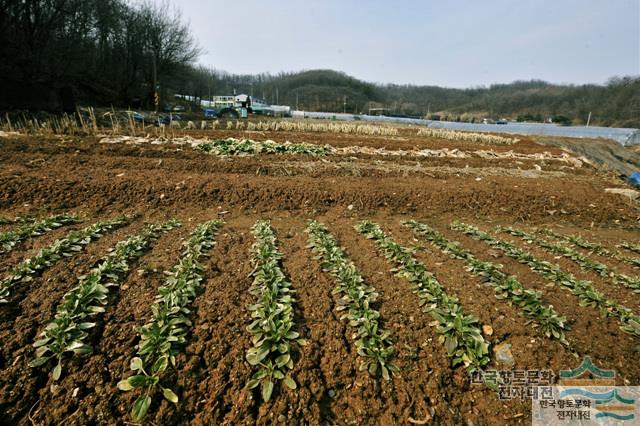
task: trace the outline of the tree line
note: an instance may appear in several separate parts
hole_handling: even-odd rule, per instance
[[[149,2],[131,4],[122,0],[0,0],[0,109],[73,109],[76,102],[104,105],[148,105],[152,103],[157,85],[163,90],[177,78],[181,78],[197,58],[200,51],[187,25],[183,22],[179,11],[170,8],[167,2],[159,5]]]
[[[562,124],[586,124],[591,112],[590,124],[621,127],[640,127],[640,77],[613,77],[605,84],[564,85],[552,84],[541,80],[517,81],[512,83],[462,89],[427,86],[368,83],[342,73],[330,70],[315,70],[276,74],[238,75],[201,67],[193,67],[190,72],[192,76],[177,90],[199,97],[206,98],[211,94],[245,93],[261,98],[272,104],[278,103],[296,107],[300,110],[355,113],[382,112],[388,115],[435,118],[443,120],[464,121],[477,121],[485,118],[496,119],[504,118],[521,121],[545,121],[551,119]]]
[[[333,70],[318,70],[273,74],[235,75],[196,64],[201,50],[179,10],[171,8],[168,3],[132,2],[124,0],[0,0],[0,110],[74,110],[77,105],[109,106],[154,109],[156,91],[160,96],[160,107],[177,102],[172,94],[189,95],[204,99],[216,95],[247,93],[273,104],[284,104],[301,110],[358,113],[379,112],[384,114],[466,121],[505,118],[524,121],[543,121],[548,119],[567,124],[584,124],[590,118],[592,124],[625,127],[640,127],[640,80],[637,76],[612,78],[607,84],[561,85],[535,80],[462,89],[412,85],[372,84]]]

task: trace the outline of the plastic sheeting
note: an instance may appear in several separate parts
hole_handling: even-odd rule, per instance
[[[311,118],[332,119],[346,121],[372,121],[421,125],[434,128],[442,128],[465,131],[551,136],[582,138],[602,138],[611,139],[623,145],[640,145],[640,130],[631,128],[616,128],[592,126],[561,126],[554,124],[530,123],[487,124],[440,121],[395,117],[361,115],[315,112],[293,111],[291,116],[301,118]]]

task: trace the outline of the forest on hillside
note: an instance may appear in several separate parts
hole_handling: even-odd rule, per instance
[[[216,95],[247,93],[273,104],[281,104],[308,111],[367,113],[373,108],[390,115],[436,118],[444,120],[476,121],[484,118],[541,121],[549,119],[566,124],[584,124],[591,113],[591,124],[622,127],[640,127],[640,77],[614,77],[605,85],[558,85],[535,80],[463,89],[424,86],[368,83],[334,70],[314,70],[276,74],[237,75],[198,65],[201,50],[179,10],[171,8],[168,3],[136,2],[121,0],[0,0],[0,111],[19,110],[73,111],[78,105],[155,109],[155,92],[160,96],[160,108],[176,103],[175,94],[191,95],[203,99]],[[230,64],[215,64],[220,70]]]
[[[197,60],[200,50],[179,10],[170,7],[168,3],[130,2],[123,0],[0,0],[0,109],[61,110],[74,110],[76,103],[95,105],[147,106],[153,103],[155,88],[166,91],[172,84],[190,75],[189,70]]]
[[[640,127],[640,77],[613,77],[605,85],[557,85],[538,80],[524,81],[480,87],[461,89],[427,86],[368,83],[342,73],[330,70],[314,70],[290,73],[245,75],[236,75],[200,67],[191,69],[192,76],[174,90],[205,98],[212,94],[245,93],[261,98],[272,104],[285,104],[301,110],[357,113],[367,113],[370,108],[384,108],[386,114],[394,115],[435,118],[457,121],[476,121],[485,118],[504,118],[523,121],[543,121],[549,119],[566,124],[585,124],[591,111],[591,124],[621,127]]]

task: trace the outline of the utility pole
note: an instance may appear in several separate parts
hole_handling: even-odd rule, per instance
[[[156,115],[158,113],[159,101],[157,78],[156,57],[154,52],[152,52],[152,65],[153,79],[154,97],[154,101],[155,111]]]
[[[347,114],[346,113],[346,100],[347,98],[345,94],[343,97],[343,113]]]
[[[276,105],[279,105],[279,96],[278,87],[276,87]]]

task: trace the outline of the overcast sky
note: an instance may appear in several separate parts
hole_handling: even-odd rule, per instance
[[[357,78],[372,82],[425,84],[453,87],[466,87],[534,78],[559,83],[603,83],[611,76],[640,75],[640,0],[454,0],[450,1],[354,0],[237,0],[168,0],[180,9],[205,52],[200,59],[201,64],[233,73],[296,71],[322,68],[342,71]]]

